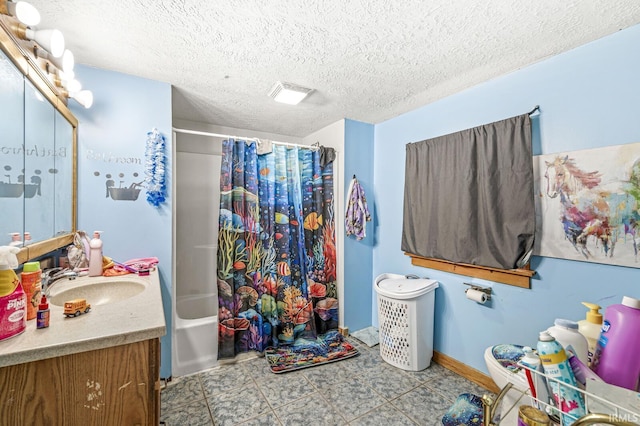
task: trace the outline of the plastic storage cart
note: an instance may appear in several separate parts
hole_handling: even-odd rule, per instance
[[[412,371],[419,371],[429,367],[433,354],[433,339],[435,290],[439,284],[434,280],[395,274],[381,274],[375,280],[374,288],[377,294],[379,325],[379,343],[381,356],[387,363],[402,369]]]

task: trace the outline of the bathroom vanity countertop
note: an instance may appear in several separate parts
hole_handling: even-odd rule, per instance
[[[79,277],[74,280],[56,281],[51,288],[52,296],[69,288],[83,285],[88,282],[100,283],[110,281],[143,280],[147,285],[145,290],[134,296],[120,301],[103,304],[98,300],[93,301],[87,298],[87,302],[92,305],[90,312],[69,319],[64,316],[62,306],[56,306],[49,302],[50,316],[50,327],[42,329],[36,329],[36,319],[27,321],[27,328],[23,333],[0,342],[0,367],[13,365],[137,342],[160,337],[166,333],[166,329],[158,271],[156,267],[147,277],[131,274],[115,277]]]

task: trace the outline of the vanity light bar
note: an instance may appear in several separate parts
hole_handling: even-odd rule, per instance
[[[41,69],[46,73],[51,84],[58,88],[59,95],[73,99],[86,108],[90,108],[93,103],[93,93],[88,90],[81,90],[81,83],[74,78],[73,69],[75,65],[75,59],[73,53],[65,47],[65,40],[62,32],[56,29],[36,29],[30,28],[40,23],[40,15],[36,8],[23,1],[14,2],[7,0],[0,0],[0,14],[11,16],[18,21],[10,27],[16,37],[34,42],[34,47],[22,52],[25,57],[33,55],[32,60]],[[36,59],[44,59],[44,62]],[[51,65],[57,69],[51,69]]]

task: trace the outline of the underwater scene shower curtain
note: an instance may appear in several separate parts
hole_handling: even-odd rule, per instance
[[[217,274],[219,305],[219,358],[234,357],[238,352],[261,351],[268,347],[291,343],[298,337],[311,338],[338,327],[338,305],[336,279],[336,254],[333,193],[333,163],[321,167],[321,151],[304,148],[292,148],[274,144],[272,153],[258,155],[256,143],[230,139],[223,142]]]

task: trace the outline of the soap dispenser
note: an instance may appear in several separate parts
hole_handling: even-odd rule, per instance
[[[101,276],[103,273],[103,257],[102,252],[103,243],[100,237],[101,231],[94,231],[93,237],[89,243],[90,250],[89,265],[89,276],[93,277],[97,276]]]
[[[588,344],[588,366],[591,366],[596,349],[598,340],[600,336],[601,328],[603,320],[603,315],[598,311],[602,308],[596,304],[586,302],[582,302],[583,305],[590,309],[590,311],[586,313],[586,318],[582,320],[578,321],[579,331],[587,340]]]

